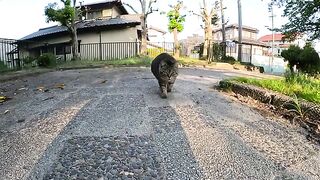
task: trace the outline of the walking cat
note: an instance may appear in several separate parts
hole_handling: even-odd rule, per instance
[[[166,53],[163,53],[159,55],[152,61],[151,67],[151,71],[158,81],[160,88],[160,97],[163,98],[167,98],[167,92],[171,92],[172,90],[173,85],[178,75],[178,63],[175,58],[170,55]]]

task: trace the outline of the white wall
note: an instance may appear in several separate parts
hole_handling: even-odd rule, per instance
[[[265,72],[269,73],[280,74],[284,73],[286,69],[287,65],[287,61],[286,63],[283,58],[276,58],[275,56],[272,62],[272,57],[267,56],[253,55],[252,59],[252,63],[253,65],[258,66],[264,67]]]

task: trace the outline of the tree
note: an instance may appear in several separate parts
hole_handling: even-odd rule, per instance
[[[300,55],[299,56],[299,62],[298,69],[299,69],[303,72],[313,74],[319,72],[320,68],[320,62],[319,55],[314,48],[313,48],[311,43],[306,43]]]
[[[291,72],[293,72],[293,68],[295,65],[297,69],[302,72],[307,73],[313,74],[319,72],[320,68],[320,59],[318,54],[313,47],[311,43],[306,43],[306,44],[302,50],[299,46],[291,45],[288,49],[283,51],[280,55],[285,58],[286,62],[287,60]]]
[[[293,40],[297,38],[301,34],[307,35],[309,40],[314,40],[320,38],[320,20],[319,16],[320,6],[320,1],[318,0],[271,0],[270,6],[277,5],[280,7],[284,7],[284,11],[283,16],[288,18],[288,22],[281,27],[281,28],[277,30],[283,32],[287,38]]]
[[[288,61],[288,65],[290,70],[292,73],[294,72],[293,67],[299,64],[299,55],[301,54],[302,50],[299,46],[294,45],[290,45],[290,46],[287,50],[283,50],[281,53],[281,56],[286,60],[284,61]]]
[[[76,4],[76,0],[73,0],[73,7],[71,4],[71,0],[61,0],[61,1],[64,5],[64,7],[59,9],[57,3],[52,3],[48,4],[45,8],[45,13],[47,20],[45,21],[50,22],[50,21],[54,22],[58,22],[63,26],[67,27],[68,31],[70,32],[72,48],[73,60],[77,60],[79,58],[78,53],[77,29],[76,26],[75,19],[77,15]]]
[[[141,10],[139,11],[129,4],[127,3],[122,3],[127,6],[131,9],[137,14],[141,14],[140,18],[141,22],[142,30],[142,38],[141,49],[141,53],[144,55],[146,55],[147,51],[147,40],[148,32],[147,23],[147,19],[148,15],[149,15],[155,11],[157,11],[157,9],[153,9],[152,5],[158,1],[156,0],[139,0],[140,4]]]
[[[180,47],[178,39],[178,33],[183,31],[184,27],[183,23],[185,22],[185,15],[181,15],[181,13],[180,12],[183,7],[183,2],[178,0],[176,5],[170,5],[170,8],[173,8],[167,13],[168,21],[169,19],[168,28],[170,32],[173,32],[174,38],[174,55],[177,59],[179,56],[179,51]]]
[[[208,57],[208,50],[210,43],[212,39],[212,26],[217,24],[218,19],[217,10],[217,2],[215,6],[210,7],[206,0],[203,0],[203,3],[200,8],[200,13],[192,12],[193,14],[198,16],[202,18],[202,20],[204,23],[204,32],[205,38],[203,50],[203,57],[207,59]],[[209,59],[208,59],[209,61],[211,60]]]

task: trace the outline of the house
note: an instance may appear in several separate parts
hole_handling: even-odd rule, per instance
[[[78,49],[81,59],[97,59],[101,60],[112,59],[119,59],[134,56],[138,53],[139,49],[137,42],[141,37],[141,22],[139,16],[129,14],[120,0],[104,0],[103,2],[87,4],[81,4],[81,8],[83,12],[82,16],[77,20],[76,24],[78,36]],[[71,59],[71,39],[66,27],[58,25],[50,27],[43,28],[38,31],[28,35],[20,39],[20,50],[24,56],[30,56],[35,57],[48,52],[52,53],[64,60]]]
[[[272,42],[274,42],[273,45],[274,48],[273,53],[276,56],[281,56],[281,52],[286,49],[288,49],[290,45],[297,45],[301,47],[302,47],[305,45],[305,41],[300,38],[297,39],[293,41],[290,41],[286,40],[284,35],[280,33],[278,33],[274,34],[274,36],[271,34],[265,35],[259,38],[259,42],[260,41],[267,44],[271,47],[272,46]],[[271,54],[271,51],[270,52]]]
[[[265,43],[261,42],[257,40],[257,35],[259,31],[258,29],[252,27],[246,26],[242,26],[242,61],[244,62],[251,63],[253,54],[254,55],[266,55],[268,51],[268,47],[270,47]],[[236,60],[238,57],[238,46],[235,45],[238,44],[238,38],[239,26],[236,24],[230,24],[232,25],[227,25],[225,28],[225,32],[227,44],[226,54],[235,58]],[[213,30],[213,42],[221,43],[222,41],[222,28],[218,28]]]

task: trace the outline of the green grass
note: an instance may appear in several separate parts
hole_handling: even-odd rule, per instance
[[[301,98],[311,102],[314,102],[320,104],[320,79],[316,79],[305,75],[292,75],[290,76],[285,77],[287,78],[271,79],[261,79],[245,78],[241,77],[232,79],[231,81],[234,81],[242,83],[249,84],[261,87],[275,91],[286,95],[293,96],[294,94],[299,98]]]
[[[190,58],[186,58],[183,57],[179,58],[178,57],[178,62],[183,65],[194,65],[205,66],[203,65],[207,66],[209,65],[208,62],[206,60],[202,60]],[[210,65],[211,65],[215,64],[213,63],[211,64]]]
[[[151,59],[147,57],[133,57],[135,58],[131,58],[120,60],[105,60],[101,61],[97,60],[84,60],[72,61],[68,61],[65,63],[61,64],[56,67],[61,68],[76,68],[95,67],[101,67],[110,65],[117,66],[150,66],[152,59]]]

